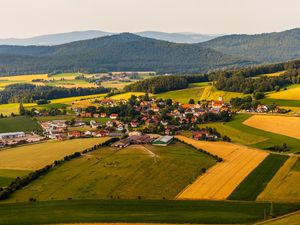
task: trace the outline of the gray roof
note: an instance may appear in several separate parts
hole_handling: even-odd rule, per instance
[[[0,133],[0,136],[4,136],[15,135],[25,135],[25,133],[23,132],[11,132],[7,133]]]
[[[166,143],[173,139],[173,136],[166,135],[166,136],[161,137],[156,140],[157,141],[161,141],[165,143]]]

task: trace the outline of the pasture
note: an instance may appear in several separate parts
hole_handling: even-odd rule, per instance
[[[228,198],[230,200],[239,200],[252,201],[256,200],[257,196],[264,190],[268,183],[274,176],[288,158],[288,156],[273,154],[271,154],[257,166],[240,184],[231,194]]]
[[[296,117],[278,116],[254,115],[242,123],[246,125],[252,127],[270,132],[279,134],[295,138],[300,139],[300,129],[299,131],[300,123],[300,117]]]
[[[251,224],[255,222],[262,221],[264,217],[264,211],[270,212],[270,203],[245,202],[211,201],[185,201],[163,200],[67,200],[65,201],[44,201],[32,203],[28,202],[24,203],[0,204],[0,225],[20,225],[68,223],[134,223],[195,224]],[[273,204],[275,216],[278,216],[299,210],[300,204]]]
[[[147,145],[132,145],[122,149],[107,147],[97,150],[78,158],[65,163],[59,167],[52,170],[46,175],[34,181],[27,187],[14,193],[7,201],[11,202],[20,201],[26,201],[31,197],[41,200],[65,200],[69,198],[76,199],[136,199],[140,198],[145,199],[172,199],[184,188],[200,175],[203,168],[208,168],[215,164],[215,159],[184,144],[176,142],[168,146],[162,147]]]
[[[4,118],[0,118],[0,133],[11,132],[23,131],[24,132],[31,132],[35,130],[40,130],[42,129],[40,125],[33,119],[29,117],[17,116],[19,117],[12,117]]]
[[[275,145],[280,146],[282,146],[284,142],[285,143],[286,143],[290,150],[289,152],[296,152],[300,150],[300,140],[295,138],[290,137],[262,130],[252,127],[251,127],[244,124],[242,123],[254,115],[239,114],[239,115],[234,116],[233,120],[223,124],[226,126],[230,126],[228,127],[234,128],[244,133],[245,133],[258,136],[262,138],[259,142],[252,144],[249,145],[249,146],[262,149],[267,149]],[[246,138],[245,141],[247,141]]]
[[[268,156],[268,153],[259,150],[251,149],[247,147],[226,142],[212,142],[198,141],[182,136],[175,136],[180,140],[186,143],[191,144],[197,148],[203,149],[213,154],[223,158],[224,161],[214,166],[210,169],[202,176],[201,176],[177,196],[178,199],[199,199],[222,200],[226,199],[247,176]]]
[[[93,146],[101,143],[107,140],[107,138],[88,138],[86,139],[76,139],[64,141],[49,141],[37,144],[31,144],[23,146],[11,148],[6,150],[0,151],[0,169],[23,170],[36,170],[45,166],[48,164],[52,163],[56,160],[60,160],[65,156],[73,153],[82,151]]]
[[[201,88],[195,87],[197,88],[190,88],[179,90],[162,93],[155,95],[155,97],[165,99],[171,99],[178,102],[183,103],[188,103],[190,99],[194,99],[197,102],[201,97],[203,93],[204,89],[205,88]]]
[[[300,165],[300,158],[292,156],[285,163],[278,171],[271,181],[268,184],[264,191],[258,196],[257,201],[272,201],[277,202],[275,201],[286,202],[300,202],[300,170],[297,170],[297,166]]]

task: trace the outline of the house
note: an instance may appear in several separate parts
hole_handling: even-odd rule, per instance
[[[68,133],[68,137],[73,138],[77,138],[81,137],[81,132],[79,131],[69,131]]]
[[[95,118],[99,118],[100,116],[100,114],[93,114],[94,119]]]
[[[114,147],[124,148],[130,145],[130,139],[126,138],[127,139],[123,139],[119,141],[112,144],[111,146]]]
[[[130,124],[132,128],[134,128],[138,127],[138,122],[136,121],[131,121],[131,123]]]
[[[127,139],[130,139],[130,143],[133,144],[147,144],[151,142],[152,140],[150,136],[148,135],[142,135],[140,136],[131,136]]]
[[[166,135],[164,136],[163,136],[157,139],[152,142],[152,145],[162,146],[166,146],[170,144],[173,140],[174,139],[173,136]]]
[[[110,119],[117,119],[118,118],[118,114],[111,114],[110,117]]]
[[[139,131],[133,131],[128,133],[129,137],[134,136],[140,136],[143,134]]]
[[[263,112],[267,112],[268,111],[268,107],[265,105],[258,105],[257,109],[255,110],[258,112],[262,113]]]
[[[11,132],[9,133],[0,133],[0,139],[8,139],[19,138],[23,138],[25,137],[25,133],[23,132]]]
[[[105,137],[109,135],[109,131],[105,130],[102,130],[95,132],[95,136],[98,137]]]
[[[101,113],[100,116],[102,118],[104,118],[108,115],[105,113]]]
[[[100,123],[95,122],[97,121],[91,120],[90,122],[90,126],[94,129],[96,129],[102,126],[102,124]]]

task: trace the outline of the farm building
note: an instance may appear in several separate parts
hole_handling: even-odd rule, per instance
[[[162,146],[166,146],[170,144],[173,140],[173,136],[165,135],[167,136],[163,136],[159,138],[152,142],[153,145]]]
[[[0,139],[8,139],[17,138],[21,138],[25,137],[25,133],[23,132],[12,132],[10,133],[0,133]]]

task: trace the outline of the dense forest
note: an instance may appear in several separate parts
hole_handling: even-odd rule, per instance
[[[0,74],[4,75],[15,74],[47,73],[58,72],[72,72],[76,71],[86,72],[127,71],[155,71],[159,73],[174,73],[187,72],[192,73],[201,72],[205,72],[211,69],[253,64],[253,62],[221,53],[214,50],[193,44],[179,44],[142,37],[127,33],[115,35],[54,46],[0,46]]]
[[[267,33],[255,35],[229,35],[220,37],[204,43],[200,43],[199,45],[206,48],[210,48],[223,53],[261,62],[261,63],[286,61],[291,59],[300,58],[300,29],[298,28],[281,32]]]
[[[15,84],[6,86],[4,90],[0,92],[0,104],[20,102],[27,103],[31,102],[35,102],[41,99],[48,100],[59,98],[88,95],[106,93],[110,91],[110,89],[101,87],[97,88],[73,88],[69,89],[60,87],[44,86],[37,86],[30,84]]]
[[[147,92],[155,94],[163,92],[181,89],[187,88],[189,83],[202,82],[208,81],[208,76],[206,75],[199,75],[191,76],[193,75],[189,76],[160,76],[147,79],[136,82],[125,87],[125,91],[142,92]]]

